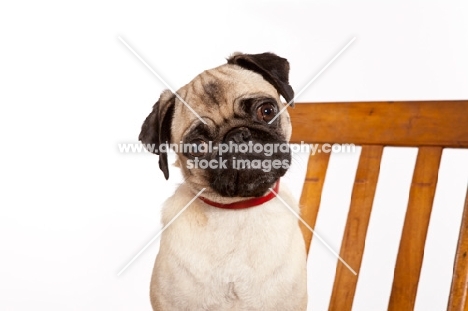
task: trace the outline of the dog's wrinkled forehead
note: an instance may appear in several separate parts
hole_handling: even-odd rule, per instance
[[[279,102],[280,98],[276,89],[259,74],[249,70],[244,69],[236,65],[227,64],[216,68],[202,72],[189,83],[177,91],[183,100],[202,118],[215,118],[214,122],[219,123],[231,117],[236,111],[236,106],[242,98],[255,97],[269,97],[273,98]],[[176,98],[176,115],[184,119],[186,124],[199,118],[187,107]],[[175,133],[175,137],[179,136]]]

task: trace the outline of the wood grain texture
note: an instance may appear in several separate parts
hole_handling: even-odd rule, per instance
[[[439,167],[442,151],[442,147],[420,147],[418,153],[410,191],[408,204],[395,268],[394,277],[388,310],[394,311],[413,310],[415,302],[421,268],[423,260],[424,250],[427,233],[437,181]]]
[[[460,101],[417,101],[383,102],[315,103],[299,103],[293,108],[289,109],[293,129],[291,142],[298,143],[302,141],[316,143],[353,143],[357,145],[412,146],[434,146],[458,148],[459,147],[468,148],[468,100]]]
[[[366,145],[362,147],[359,163],[356,174],[347,221],[342,242],[340,253],[340,257],[345,261],[359,274],[365,245],[365,241],[380,169],[381,158],[383,151],[383,146],[370,146]],[[345,265],[338,261],[336,271],[336,275],[329,307],[329,310],[344,311],[351,310],[354,298],[358,277],[351,272]]]
[[[308,159],[307,170],[302,192],[300,200],[301,214],[302,219],[313,229],[315,226],[320,204],[322,191],[330,156],[330,153],[321,153],[317,152],[314,156],[311,152]],[[306,246],[306,252],[309,253],[312,236],[312,232],[300,222],[299,222]],[[321,146],[317,149],[321,151]]]
[[[468,311],[468,188],[467,190],[463,214],[460,230],[460,232],[454,266],[454,271],[448,305],[447,311]]]

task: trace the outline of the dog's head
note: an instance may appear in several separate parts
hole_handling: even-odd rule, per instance
[[[288,81],[289,65],[287,60],[271,53],[255,54],[243,54],[237,53],[230,57],[227,64],[203,72],[174,94],[167,90],[163,92],[144,123],[139,138],[143,144],[155,146],[154,153],[159,154],[159,166],[167,180],[169,173],[165,144],[171,144],[178,157],[178,162],[186,182],[194,189],[207,188],[203,196],[222,197],[251,197],[262,196],[286,171],[290,164],[291,156],[287,143],[291,134],[291,126],[289,116],[286,110],[281,112],[286,105],[281,102],[280,95],[288,102],[293,101],[294,93]]]

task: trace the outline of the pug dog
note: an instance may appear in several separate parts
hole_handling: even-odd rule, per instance
[[[174,94],[167,90],[163,92],[142,126],[139,138],[142,144],[156,146],[150,150],[159,156],[159,166],[168,180],[169,170],[166,147],[185,146],[176,150],[176,165],[181,169],[184,181],[162,207],[162,221],[164,225],[171,223],[161,235],[160,249],[155,262],[150,287],[150,300],[154,311],[208,310],[212,311],[237,310],[264,310],[295,311],[306,310],[307,301],[305,244],[296,217],[276,195],[286,202],[298,214],[299,206],[284,185],[279,186],[279,179],[286,173],[291,157],[288,143],[292,130],[289,116],[286,110],[280,113],[286,105],[281,101],[280,95],[288,102],[293,101],[294,93],[289,83],[289,62],[273,53],[253,54],[237,53],[229,57],[226,64],[203,72]],[[283,146],[270,152],[259,152],[263,146]]]

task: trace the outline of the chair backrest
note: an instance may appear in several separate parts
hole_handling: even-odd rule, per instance
[[[291,143],[351,143],[362,146],[361,152],[352,193],[351,202],[340,251],[340,256],[359,274],[365,246],[365,241],[379,173],[382,154],[384,146],[410,146],[419,148],[412,180],[407,209],[394,272],[394,277],[388,309],[398,311],[414,309],[416,295],[423,259],[424,249],[437,182],[439,166],[443,148],[468,148],[468,101],[407,101],[403,102],[353,102],[331,103],[299,103],[289,111],[293,128]],[[302,217],[310,227],[314,228],[318,214],[323,186],[329,160],[330,153],[318,153],[309,157],[306,176],[300,201]],[[468,196],[465,203],[454,267],[448,310],[468,310]],[[338,261],[329,310],[343,311],[351,310],[358,278],[345,267],[342,263]],[[303,234],[308,252],[312,237],[312,232],[301,224]]]

